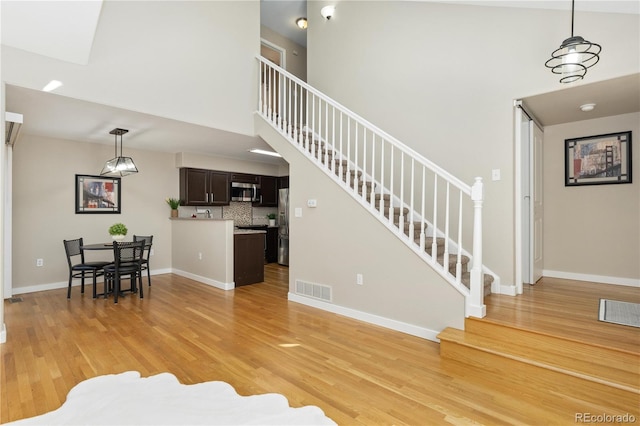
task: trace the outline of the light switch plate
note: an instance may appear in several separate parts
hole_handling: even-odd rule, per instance
[[[298,208],[300,207],[296,208],[295,207],[294,213],[295,217],[302,217],[302,208]]]

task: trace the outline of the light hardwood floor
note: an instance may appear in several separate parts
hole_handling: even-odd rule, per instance
[[[5,422],[41,414],[59,407],[72,387],[83,380],[94,376],[136,370],[147,376],[169,371],[185,384],[216,380],[228,382],[242,395],[276,392],[285,395],[293,406],[316,405],[340,425],[523,424],[574,424],[576,412],[623,414],[628,410],[639,420],[638,404],[620,403],[607,394],[574,396],[566,383],[514,379],[498,365],[488,372],[453,361],[441,362],[438,344],[287,301],[288,268],[272,264],[266,266],[265,282],[225,292],[172,274],[154,276],[152,288],[145,287],[145,299],[127,295],[115,306],[111,299],[92,300],[90,291],[82,296],[76,286],[68,302],[65,289],[21,295],[24,302],[4,304],[8,338],[2,349],[0,421]],[[555,328],[577,330],[589,335],[598,320],[580,314],[578,319],[562,314],[573,309],[550,296],[538,297],[536,289],[561,288],[565,281],[545,281],[517,300],[494,296],[487,297],[489,315],[508,317],[508,310],[519,320],[535,317],[538,303],[557,316],[548,320]],[[638,349],[638,329],[608,324],[610,332],[626,335],[631,349]],[[638,289],[631,290],[629,297],[637,301]],[[618,288],[626,296],[627,289]]]

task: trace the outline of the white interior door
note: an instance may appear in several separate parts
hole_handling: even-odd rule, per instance
[[[525,112],[520,101],[515,102],[515,125],[516,183],[515,188],[516,196],[515,217],[516,227],[515,231],[516,249],[516,294],[521,294],[523,290],[523,283],[534,284],[542,277],[543,265],[543,188],[542,184],[543,156],[543,132],[529,113]]]
[[[522,283],[529,283],[531,278],[531,250],[532,246],[531,239],[531,214],[532,210],[531,203],[531,174],[531,138],[532,132],[531,127],[533,122],[518,108],[517,110],[519,118],[517,122],[519,128],[518,137],[519,135],[520,158],[519,162],[520,166],[520,195],[519,200],[521,208],[519,231],[521,236],[520,253],[521,272],[517,294],[522,294]]]
[[[532,121],[531,123],[530,146],[531,170],[530,180],[531,186],[530,219],[530,254],[531,262],[529,283],[534,285],[542,276],[543,266],[543,162],[543,132],[537,124]]]

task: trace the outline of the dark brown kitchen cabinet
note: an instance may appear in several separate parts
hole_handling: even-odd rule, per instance
[[[232,173],[231,176],[231,182],[248,183],[255,183],[255,184],[259,183],[259,176],[250,174]]]
[[[272,263],[277,262],[278,252],[278,227],[268,227],[266,235],[266,240],[265,261],[268,263]]]
[[[290,188],[289,187],[289,176],[282,176],[278,178],[278,189]]]
[[[253,203],[253,206],[260,207],[277,207],[278,203],[277,181],[277,177],[267,176],[259,176],[260,192],[260,201]]]
[[[180,198],[183,205],[190,206],[215,206],[228,205],[230,198],[230,182],[228,173],[201,169],[187,168],[182,168],[180,171]]]
[[[238,234],[234,235],[234,277],[235,287],[239,286],[257,283],[264,281],[265,242],[265,233],[249,233],[247,234]]]

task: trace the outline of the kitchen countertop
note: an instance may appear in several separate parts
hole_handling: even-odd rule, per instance
[[[241,229],[235,229],[234,231],[234,235],[251,234],[266,234],[266,230],[261,230]]]

